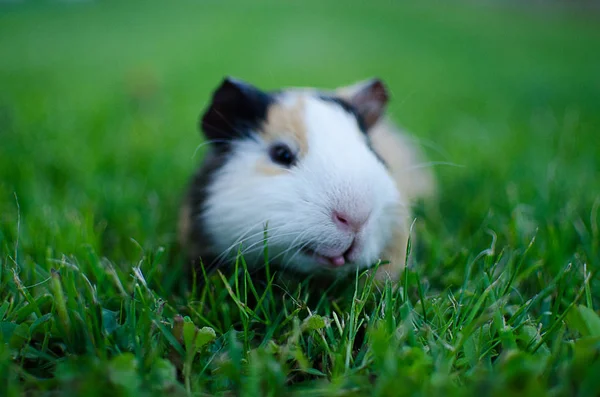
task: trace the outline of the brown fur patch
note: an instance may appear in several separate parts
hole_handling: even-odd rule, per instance
[[[411,220],[410,207],[417,200],[434,196],[436,189],[435,181],[430,169],[418,167],[422,162],[422,156],[418,148],[409,141],[406,134],[401,132],[388,120],[382,119],[370,132],[372,146],[388,165],[388,170],[393,178],[402,196],[400,205],[408,210],[401,224],[394,232],[393,238],[382,254],[382,259],[391,262],[379,268],[376,277],[381,280],[387,279],[398,280],[406,264],[406,252],[409,235],[409,228]],[[411,238],[413,247],[417,236],[413,234]]]
[[[265,159],[260,161],[256,164],[256,170],[261,173],[267,175],[271,176],[280,175],[286,173],[286,169],[283,168],[272,163]]]
[[[282,103],[275,103],[269,108],[266,121],[263,126],[262,131],[263,135],[269,142],[284,138],[290,139],[298,145],[299,155],[301,157],[308,152],[308,142],[306,129],[304,121],[304,97],[298,96],[294,104],[290,105]]]
[[[400,225],[394,230],[392,239],[382,254],[381,259],[389,262],[388,264],[380,266],[377,270],[376,279],[383,281],[389,279],[392,281],[397,281],[400,277],[403,270],[406,264],[407,242],[408,244],[409,230],[404,221],[401,226]]]
[[[268,111],[266,120],[262,127],[261,133],[265,140],[270,143],[283,139],[295,145],[298,151],[296,155],[300,158],[308,152],[308,143],[306,129],[303,118],[304,112],[304,99],[301,95],[297,95],[293,104],[285,103],[276,103],[271,106]],[[256,166],[257,171],[263,174],[270,175],[279,175],[286,172],[286,170],[268,161],[260,161]]]
[[[387,164],[390,172],[396,183],[397,187],[407,201],[411,204],[417,200],[423,198],[432,197],[435,195],[436,187],[434,178],[430,168],[422,167],[423,161],[423,157],[417,146],[410,141],[407,134],[403,133],[396,128],[388,120],[383,119],[371,129],[370,133],[372,148],[380,155]]]

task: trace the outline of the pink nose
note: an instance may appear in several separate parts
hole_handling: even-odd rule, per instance
[[[337,211],[333,211],[332,217],[336,225],[342,229],[347,230],[351,230],[355,232],[359,232],[362,227],[365,223],[368,217],[363,217],[353,216],[347,213]]]

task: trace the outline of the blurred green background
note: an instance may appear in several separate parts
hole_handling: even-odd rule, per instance
[[[547,259],[561,264],[575,252],[590,253],[599,194],[600,60],[599,11],[525,4],[376,1],[230,2],[28,2],[0,5],[0,228],[4,255],[13,251],[19,226],[21,256],[36,263],[65,254],[84,255],[89,248],[120,264],[140,257],[135,241],[145,248],[172,246],[177,208],[187,180],[202,156],[197,120],[211,93],[225,75],[237,76],[267,90],[287,86],[335,87],[373,76],[383,78],[391,90],[390,116],[418,137],[430,161],[460,165],[433,167],[440,180],[440,214],[430,216],[428,261],[438,262],[462,248],[482,249],[472,238],[479,231],[490,228],[500,235],[500,242],[527,241],[538,227],[560,225],[565,231],[554,235],[556,255]],[[554,244],[550,231],[541,248]],[[489,237],[481,231],[481,242],[488,243]],[[586,232],[576,227],[583,220]]]
[[[0,395],[44,390],[87,395],[139,395],[143,389],[171,390],[183,355],[173,354],[176,314],[189,315],[197,327],[212,326],[219,340],[196,361],[185,380],[189,391],[223,391],[233,387],[252,389],[265,382],[273,391],[295,382],[318,396],[318,378],[342,393],[391,390],[419,396],[437,390],[439,395],[512,395],[537,395],[553,388],[552,395],[575,395],[579,384],[583,395],[598,395],[599,281],[584,279],[600,268],[600,9],[564,3],[477,1],[462,2],[338,1],[210,1],[0,2]],[[266,298],[256,310],[274,321],[263,325],[237,304],[220,281],[204,289],[186,290],[178,263],[165,254],[174,248],[177,210],[188,180],[204,153],[196,123],[213,90],[227,74],[269,90],[291,85],[331,88],[375,76],[385,80],[392,94],[389,115],[413,134],[425,152],[440,183],[438,203],[419,205],[416,231],[419,242],[416,265],[405,273],[403,297],[388,295],[381,311],[357,309],[356,296],[306,311],[303,298]],[[338,333],[332,324],[321,339],[312,330],[296,342],[287,336],[313,313],[337,319],[335,312],[348,325]],[[363,321],[387,325],[354,344],[355,331]],[[309,358],[306,373],[296,371],[286,354],[290,348]],[[280,353],[270,351],[279,343]]]

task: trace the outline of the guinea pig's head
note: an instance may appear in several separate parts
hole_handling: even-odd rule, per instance
[[[328,92],[311,89],[291,89],[274,92],[265,92],[242,81],[226,78],[213,94],[212,100],[201,120],[201,127],[212,148],[210,154],[212,165],[200,217],[214,255],[219,260],[229,260],[240,251],[248,264],[263,263],[266,243],[269,261],[273,264],[302,273],[313,273],[321,270],[350,271],[371,266],[379,260],[385,247],[389,244],[394,230],[402,220],[400,195],[385,163],[370,146],[369,133],[384,111],[389,96],[381,80],[371,80],[346,89]]]

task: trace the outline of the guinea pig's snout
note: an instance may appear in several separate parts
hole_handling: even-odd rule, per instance
[[[335,210],[332,210],[332,218],[337,227],[344,231],[350,231],[356,233],[360,232],[360,231],[366,222],[368,218],[368,214],[360,214]]]

